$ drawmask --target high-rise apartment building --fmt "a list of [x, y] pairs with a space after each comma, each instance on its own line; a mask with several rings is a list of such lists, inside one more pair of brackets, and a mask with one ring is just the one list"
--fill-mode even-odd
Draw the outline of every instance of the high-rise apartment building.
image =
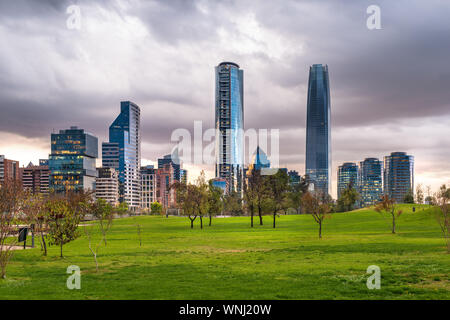
[[169, 164], [165, 164], [162, 168], [158, 168], [156, 172], [156, 198], [159, 203], [165, 208], [169, 208], [173, 207], [176, 203], [176, 194], [175, 189], [171, 187], [174, 182], [173, 178], [174, 176], [174, 171], [173, 167]]
[[98, 138], [76, 127], [71, 127], [70, 129], [64, 130], [60, 130], [59, 133], [51, 133], [51, 153], [49, 157], [49, 169], [50, 173], [49, 182], [49, 189], [56, 192], [62, 192], [70, 190], [78, 191], [83, 189], [86, 190], [95, 190], [96, 166], [96, 159], [98, 156]]
[[96, 187], [95, 191], [95, 195], [97, 199], [102, 199], [104, 200], [113, 206], [119, 205], [119, 186], [118, 173], [116, 169], [112, 168], [104, 167], [100, 167], [102, 168], [97, 168]]
[[24, 189], [29, 191], [33, 194], [48, 194], [49, 190], [49, 177], [50, 173], [48, 164], [48, 160], [40, 160], [39, 165], [34, 165], [30, 162], [28, 166], [23, 168], [20, 168], [22, 184]]
[[4, 155], [0, 155], [0, 183], [2, 183], [9, 180], [16, 180], [16, 181], [20, 180], [19, 163], [19, 161], [12, 160], [6, 159]]
[[383, 172], [383, 162], [376, 158], [366, 158], [365, 160], [360, 162], [358, 182], [358, 186], [360, 195], [360, 199], [359, 202], [361, 207], [365, 207], [375, 205], [381, 198], [383, 194], [383, 182], [382, 178]]
[[342, 192], [350, 186], [356, 190], [358, 190], [358, 167], [356, 163], [348, 162], [347, 162], [338, 167], [338, 182], [337, 186], [338, 198], [340, 198], [342, 194]]
[[132, 102], [128, 101], [121, 101], [121, 112], [109, 128], [109, 142], [102, 143], [102, 166], [114, 168], [118, 170], [119, 178], [119, 202], [126, 202], [130, 210], [138, 211], [141, 204], [141, 184], [140, 174], [141, 150], [140, 108]]
[[306, 173], [315, 190], [327, 194], [331, 193], [331, 157], [330, 96], [328, 65], [315, 64], [310, 67], [309, 76], [307, 106], [306, 141]]
[[405, 197], [409, 192], [414, 195], [414, 157], [405, 153], [407, 152], [392, 152], [390, 156], [385, 156], [384, 161], [384, 193], [388, 195], [398, 203], [403, 203]]
[[244, 120], [243, 70], [241, 70], [238, 64], [231, 62], [221, 62], [215, 69], [215, 79], [216, 83], [215, 96], [215, 118], [216, 140], [216, 163], [215, 174], [217, 178], [223, 178], [228, 180], [228, 191], [235, 191], [242, 194], [243, 164], [244, 160], [243, 153], [244, 142], [243, 138]]
[[157, 173], [158, 169], [155, 169], [153, 165], [149, 165], [141, 168], [141, 199], [142, 203], [141, 207], [143, 210], [150, 211], [152, 203], [157, 201], [156, 193], [157, 185]]
[[158, 159], [158, 169], [162, 169], [163, 168], [165, 164], [170, 164], [173, 168], [174, 175], [173, 179], [177, 181], [181, 181], [181, 166], [179, 162], [179, 159], [172, 155], [173, 154], [169, 154], [167, 155], [166, 155], [162, 158]]

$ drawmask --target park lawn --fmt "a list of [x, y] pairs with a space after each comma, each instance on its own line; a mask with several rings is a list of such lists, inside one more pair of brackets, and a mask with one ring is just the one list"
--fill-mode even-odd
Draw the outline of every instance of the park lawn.
[[[143, 216], [115, 220], [107, 239], [107, 246], [101, 246], [99, 252], [100, 269], [97, 274], [86, 235], [64, 246], [64, 259], [59, 258], [59, 247], [51, 247], [47, 257], [43, 257], [39, 248], [15, 252], [9, 267], [6, 280], [0, 280], [0, 299], [450, 299], [450, 258], [433, 213], [433, 208], [417, 205], [413, 214], [411, 205], [402, 205], [404, 212], [399, 219], [397, 234], [391, 234], [389, 218], [366, 208], [351, 212], [334, 214], [324, 222], [323, 239], [319, 240], [317, 224], [310, 215], [282, 215], [277, 220], [277, 229], [272, 229], [272, 216], [264, 216], [264, 226], [255, 225], [251, 230], [249, 217], [215, 218], [210, 228], [204, 218], [204, 229], [200, 230], [198, 218], [192, 231], [189, 227], [189, 219], [182, 217]], [[70, 290], [66, 288], [67, 268], [70, 264], [81, 267], [81, 290]], [[371, 264], [381, 267], [381, 290], [368, 290], [366, 270]], [[136, 224], [142, 225], [142, 247], [139, 246]], [[96, 241], [101, 239], [97, 231]]]

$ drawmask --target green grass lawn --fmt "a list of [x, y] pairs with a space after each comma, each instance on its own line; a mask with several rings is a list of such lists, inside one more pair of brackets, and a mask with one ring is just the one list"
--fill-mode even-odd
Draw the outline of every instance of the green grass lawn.
[[[108, 237], [108, 245], [99, 249], [100, 269], [98, 273], [85, 236], [64, 246], [65, 259], [59, 258], [59, 247], [51, 247], [48, 257], [43, 257], [39, 248], [15, 252], [8, 269], [7, 280], [0, 280], [0, 299], [450, 299], [450, 258], [431, 209], [421, 205], [416, 213], [412, 213], [411, 206], [404, 205], [404, 213], [398, 220], [398, 233], [394, 235], [390, 233], [390, 219], [373, 211], [364, 209], [346, 213], [333, 214], [324, 224], [323, 239], [318, 240], [317, 225], [311, 216], [305, 215], [280, 216], [275, 230], [270, 216], [264, 217], [264, 225], [250, 228], [250, 217], [218, 218], [213, 220], [213, 226], [200, 230], [198, 219], [193, 230], [189, 229], [189, 219], [182, 217], [164, 217], [144, 216], [115, 220]], [[69, 290], [66, 286], [66, 267], [77, 264], [81, 269], [81, 290]], [[368, 265], [378, 265], [381, 269], [381, 290], [368, 290], [366, 286]], [[140, 248], [135, 225], [136, 221], [143, 226], [143, 244]]]

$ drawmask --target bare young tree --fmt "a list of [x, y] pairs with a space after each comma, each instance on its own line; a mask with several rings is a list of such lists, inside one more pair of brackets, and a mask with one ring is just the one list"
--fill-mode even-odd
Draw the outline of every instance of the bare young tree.
[[392, 234], [396, 234], [396, 219], [402, 214], [402, 210], [398, 210], [394, 199], [390, 199], [388, 195], [383, 195], [381, 200], [375, 207], [375, 211], [382, 213], [384, 212], [390, 214], [392, 218]]
[[416, 187], [416, 191], [415, 202], [418, 204], [423, 204], [424, 200], [424, 193], [422, 184], [418, 184]]
[[324, 219], [327, 217], [331, 210], [330, 199], [329, 195], [325, 195], [319, 192], [310, 193], [312, 192], [306, 192], [302, 198], [302, 206], [306, 214], [311, 214], [315, 221], [319, 226], [319, 239], [323, 238], [322, 237], [322, 227]]
[[21, 217], [20, 212], [24, 204], [26, 197], [26, 193], [24, 192], [20, 181], [14, 180], [5, 180], [0, 186], [0, 277], [4, 279], [6, 276], [7, 266], [13, 254], [13, 250], [12, 250], [17, 243], [16, 233], [19, 227], [20, 221], [24, 220], [24, 217]]
[[447, 246], [447, 253], [450, 253], [450, 209], [450, 188], [447, 188], [446, 185], [442, 185], [439, 191], [435, 194], [434, 201], [438, 207], [438, 213], [436, 217], [440, 227], [442, 234]]

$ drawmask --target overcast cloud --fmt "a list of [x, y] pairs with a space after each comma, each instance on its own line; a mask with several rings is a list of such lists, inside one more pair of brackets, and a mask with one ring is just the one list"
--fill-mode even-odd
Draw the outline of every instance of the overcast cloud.
[[[334, 177], [338, 165], [346, 161], [360, 161], [367, 157], [382, 157], [393, 151], [405, 151], [415, 156], [416, 182], [434, 186], [450, 182], [450, 22], [450, 2], [434, 0], [428, 1], [202, 1], [173, 0], [155, 1], [120, 0], [114, 1], [31, 1], [17, 0], [0, 2], [0, 153], [25, 164], [47, 156], [50, 150], [49, 132], [77, 125], [97, 135], [100, 141], [106, 141], [109, 125], [118, 114], [121, 100], [132, 100], [141, 107], [143, 138], [142, 152], [145, 164], [171, 151], [171, 132], [178, 128], [193, 129], [193, 120], [202, 120], [204, 129], [214, 124], [214, 66], [223, 61], [236, 61], [244, 71], [245, 91], [245, 128], [280, 128], [281, 165], [304, 173], [306, 94], [309, 66], [316, 63], [328, 64], [330, 72], [332, 120], [332, 148]], [[368, 30], [366, 9], [372, 3], [381, 7], [381, 30]], [[66, 8], [74, 3], [81, 8], [81, 30], [68, 29]], [[200, 168], [190, 166], [192, 179]], [[213, 167], [204, 166], [212, 176]]]

